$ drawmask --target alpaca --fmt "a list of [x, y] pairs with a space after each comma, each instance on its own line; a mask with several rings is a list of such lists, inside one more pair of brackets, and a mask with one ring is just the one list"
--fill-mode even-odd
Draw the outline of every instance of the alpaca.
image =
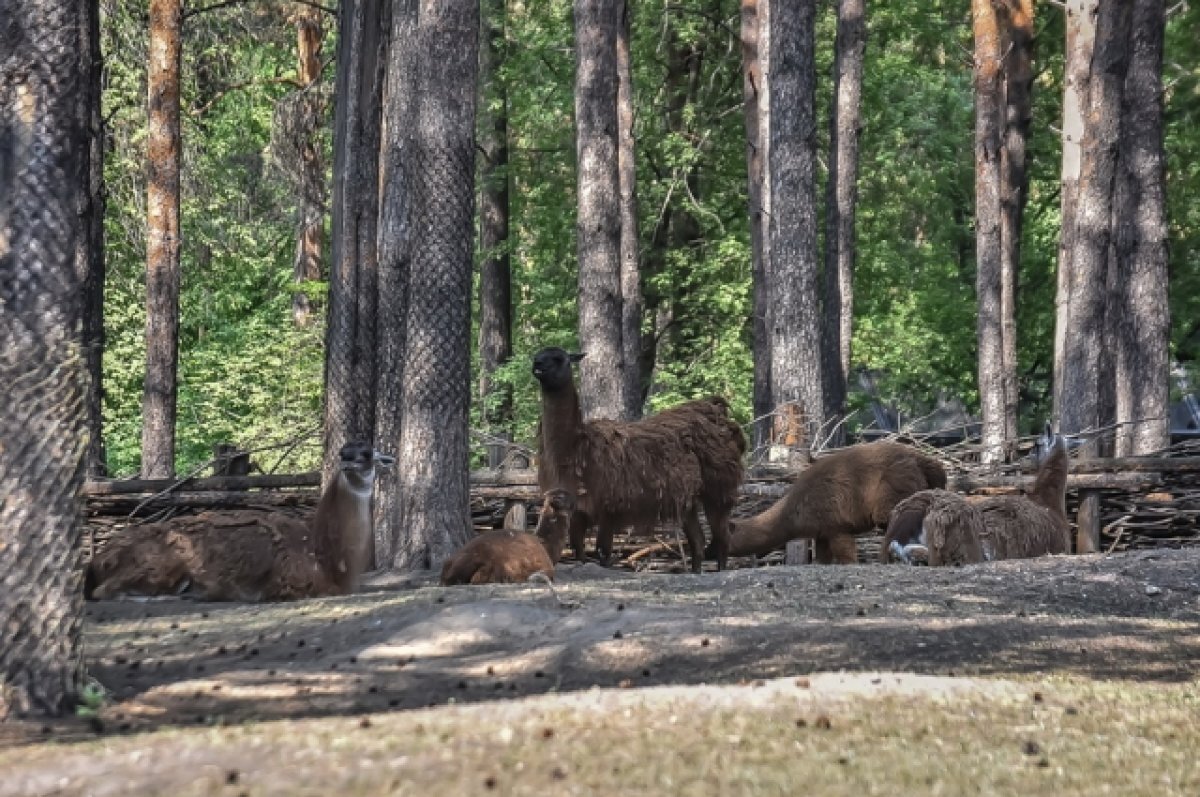
[[921, 490], [946, 487], [946, 474], [940, 463], [910, 446], [886, 441], [849, 447], [821, 457], [800, 473], [785, 495], [769, 508], [755, 517], [734, 522], [729, 553], [735, 555], [765, 554], [796, 538], [814, 539], [818, 547], [818, 562], [855, 563], [858, 559], [853, 537], [885, 524], [897, 502]]
[[724, 568], [728, 533], [728, 515], [736, 502], [746, 442], [741, 429], [729, 418], [728, 405], [721, 399], [692, 401], [640, 421], [583, 421], [572, 366], [584, 356], [553, 347], [540, 350], [533, 358], [533, 373], [540, 385], [542, 405], [538, 452], [539, 487], [544, 491], [563, 488], [577, 498], [568, 533], [575, 556], [582, 560], [587, 528], [597, 526], [597, 550], [602, 561], [608, 562], [615, 530], [628, 526], [648, 526], [660, 521], [680, 522], [689, 542], [692, 572], [700, 572], [704, 551], [704, 537], [697, 510], [702, 505], [711, 526], [718, 556], [718, 568]]
[[340, 451], [338, 472], [324, 492], [310, 524], [288, 511], [225, 510], [211, 511], [132, 528], [107, 545], [90, 563], [85, 580], [89, 597], [102, 599], [124, 594], [156, 595], [185, 593], [197, 599], [220, 601], [286, 600], [323, 595], [347, 594], [357, 588], [372, 535], [370, 500], [378, 468], [393, 465], [394, 459], [361, 442], [348, 442]]
[[977, 563], [985, 560], [981, 542], [984, 532], [984, 520], [980, 510], [957, 494], [940, 489], [919, 491], [898, 503], [892, 512], [880, 552], [881, 560], [885, 563], [895, 559], [912, 565], [919, 558], [931, 566], [949, 565], [954, 566]]
[[515, 583], [527, 581], [534, 573], [540, 573], [552, 580], [566, 538], [569, 521], [575, 500], [565, 490], [553, 490], [546, 494], [535, 533], [506, 529], [483, 532], [472, 539], [444, 563], [440, 580], [443, 585], [503, 583]]

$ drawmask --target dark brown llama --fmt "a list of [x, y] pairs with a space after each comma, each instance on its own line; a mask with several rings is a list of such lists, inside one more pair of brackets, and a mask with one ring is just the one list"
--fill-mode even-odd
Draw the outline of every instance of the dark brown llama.
[[721, 399], [691, 401], [660, 414], [632, 422], [601, 420], [583, 422], [571, 364], [583, 357], [555, 347], [543, 349], [533, 357], [533, 373], [540, 383], [542, 404], [538, 451], [539, 487], [544, 491], [561, 488], [575, 496], [577, 504], [570, 521], [569, 536], [574, 555], [582, 560], [587, 529], [597, 526], [597, 550], [602, 562], [610, 558], [614, 531], [627, 526], [647, 527], [661, 521], [681, 523], [688, 540], [692, 572], [700, 572], [704, 550], [704, 536], [697, 512], [702, 505], [712, 530], [719, 568], [724, 568], [729, 513], [736, 502], [746, 442], [741, 429], [730, 419], [727, 404]]

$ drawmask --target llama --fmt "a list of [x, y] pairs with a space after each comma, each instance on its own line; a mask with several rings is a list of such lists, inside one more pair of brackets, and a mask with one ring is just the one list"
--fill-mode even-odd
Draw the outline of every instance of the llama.
[[575, 496], [577, 504], [570, 518], [568, 534], [575, 557], [583, 560], [585, 534], [591, 525], [597, 526], [597, 551], [602, 562], [609, 562], [615, 530], [628, 526], [646, 527], [660, 521], [681, 523], [688, 540], [692, 572], [700, 572], [704, 553], [704, 536], [697, 512], [702, 505], [712, 530], [719, 568], [724, 568], [728, 534], [728, 516], [735, 504], [742, 475], [742, 458], [746, 444], [741, 428], [729, 418], [728, 405], [721, 399], [695, 400], [640, 421], [583, 421], [572, 366], [584, 356], [553, 347], [540, 350], [533, 357], [533, 374], [540, 384], [542, 407], [538, 449], [539, 487], [544, 491], [560, 488]]
[[209, 511], [130, 529], [105, 547], [89, 565], [86, 580], [88, 596], [101, 599], [127, 594], [153, 595], [186, 594], [197, 599], [217, 601], [270, 601], [352, 593], [366, 565], [372, 533], [370, 500], [378, 469], [394, 464], [394, 459], [361, 442], [348, 442], [340, 451], [338, 472], [323, 493], [310, 524], [291, 512], [243, 510]]
[[1034, 453], [1039, 466], [1033, 487], [1023, 496], [993, 496], [971, 499], [942, 491], [924, 491], [897, 505], [884, 538], [881, 560], [888, 561], [894, 558], [911, 564], [914, 554], [927, 553], [929, 564], [961, 564], [1004, 559], [1027, 558], [1070, 551], [1070, 529], [1065, 510], [1065, 492], [1069, 461], [1065, 440], [1048, 425]]
[[483, 532], [472, 539], [444, 563], [440, 580], [442, 585], [505, 583], [524, 582], [537, 572], [552, 580], [566, 537], [574, 500], [565, 490], [553, 490], [546, 493], [536, 531], [532, 534], [521, 530], [505, 529]]
[[734, 521], [729, 554], [736, 556], [766, 553], [782, 546], [789, 540], [803, 538], [816, 540], [818, 562], [848, 564], [857, 562], [857, 553], [853, 538], [887, 522], [896, 503], [921, 490], [946, 487], [946, 473], [937, 461], [910, 446], [884, 441], [850, 447], [819, 458], [799, 474], [784, 496], [768, 509], [751, 519]]

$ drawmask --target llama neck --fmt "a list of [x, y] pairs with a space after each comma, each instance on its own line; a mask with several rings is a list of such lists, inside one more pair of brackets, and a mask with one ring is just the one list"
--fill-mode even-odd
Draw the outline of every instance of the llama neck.
[[539, 442], [539, 470], [547, 470], [542, 484], [554, 487], [563, 486], [563, 477], [567, 476], [570, 470], [568, 464], [576, 450], [576, 442], [583, 423], [577, 391], [573, 383], [558, 391], [542, 391], [542, 412]]
[[544, 536], [539, 536], [539, 540], [544, 548], [551, 562], [556, 565], [559, 563], [566, 540], [566, 533], [564, 529], [556, 527], [554, 531]]
[[1031, 500], [1065, 518], [1066, 514], [1065, 495], [1068, 470], [1068, 457], [1065, 445], [1060, 441], [1039, 468], [1033, 488], [1028, 495]]
[[758, 515], [744, 520], [736, 521], [735, 528], [730, 540], [729, 556], [737, 556], [764, 553], [780, 545], [794, 535], [787, 520], [792, 513], [788, 512], [789, 503], [786, 496]]
[[313, 522], [314, 552], [318, 562], [327, 573], [336, 573], [339, 566], [344, 564], [353, 547], [363, 544], [360, 539], [369, 529], [370, 500], [373, 486], [370, 478], [360, 474], [341, 471], [336, 474], [333, 481], [320, 499]]

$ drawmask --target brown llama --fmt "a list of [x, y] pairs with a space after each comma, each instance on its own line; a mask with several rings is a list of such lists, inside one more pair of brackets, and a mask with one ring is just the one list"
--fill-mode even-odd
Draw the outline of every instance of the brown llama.
[[734, 521], [729, 554], [737, 556], [764, 554], [781, 547], [790, 539], [815, 539], [818, 550], [818, 563], [852, 564], [858, 560], [853, 538], [887, 522], [896, 503], [921, 490], [946, 487], [946, 474], [940, 463], [911, 446], [885, 441], [849, 447], [818, 458], [799, 474], [784, 496], [768, 509], [751, 519]]
[[698, 513], [702, 506], [712, 530], [718, 568], [725, 568], [728, 533], [728, 516], [735, 504], [743, 470], [742, 459], [746, 445], [744, 434], [729, 416], [728, 404], [719, 398], [692, 401], [639, 421], [583, 420], [571, 365], [584, 357], [553, 346], [535, 353], [532, 372], [540, 384], [542, 407], [538, 446], [538, 477], [541, 490], [565, 489], [577, 499], [568, 534], [574, 555], [582, 561], [587, 530], [594, 525], [597, 529], [596, 549], [602, 562], [610, 560], [614, 531], [627, 526], [647, 527], [661, 521], [681, 523], [688, 540], [692, 572], [700, 572], [704, 553], [704, 536]]
[[367, 564], [372, 534], [370, 502], [378, 467], [389, 467], [395, 460], [363, 443], [350, 441], [340, 451], [338, 472], [325, 490], [310, 524], [289, 511], [226, 510], [205, 512], [130, 529], [105, 547], [89, 566], [86, 579], [88, 596], [98, 599], [127, 595], [186, 594], [197, 599], [217, 601], [270, 601], [343, 594], [354, 591]]
[[517, 583], [526, 581], [537, 572], [552, 580], [566, 539], [570, 516], [574, 505], [573, 497], [564, 490], [553, 490], [546, 493], [535, 534], [513, 529], [505, 529], [482, 532], [444, 562], [440, 580], [443, 585], [505, 583]]
[[911, 563], [914, 554], [927, 554], [930, 564], [957, 564], [1065, 553], [1070, 552], [1070, 531], [1065, 509], [1065, 492], [1069, 461], [1065, 440], [1048, 425], [1034, 453], [1039, 466], [1033, 487], [1022, 496], [992, 496], [970, 499], [942, 491], [928, 491], [919, 493], [897, 506], [884, 539], [881, 557], [885, 562], [894, 558]]

